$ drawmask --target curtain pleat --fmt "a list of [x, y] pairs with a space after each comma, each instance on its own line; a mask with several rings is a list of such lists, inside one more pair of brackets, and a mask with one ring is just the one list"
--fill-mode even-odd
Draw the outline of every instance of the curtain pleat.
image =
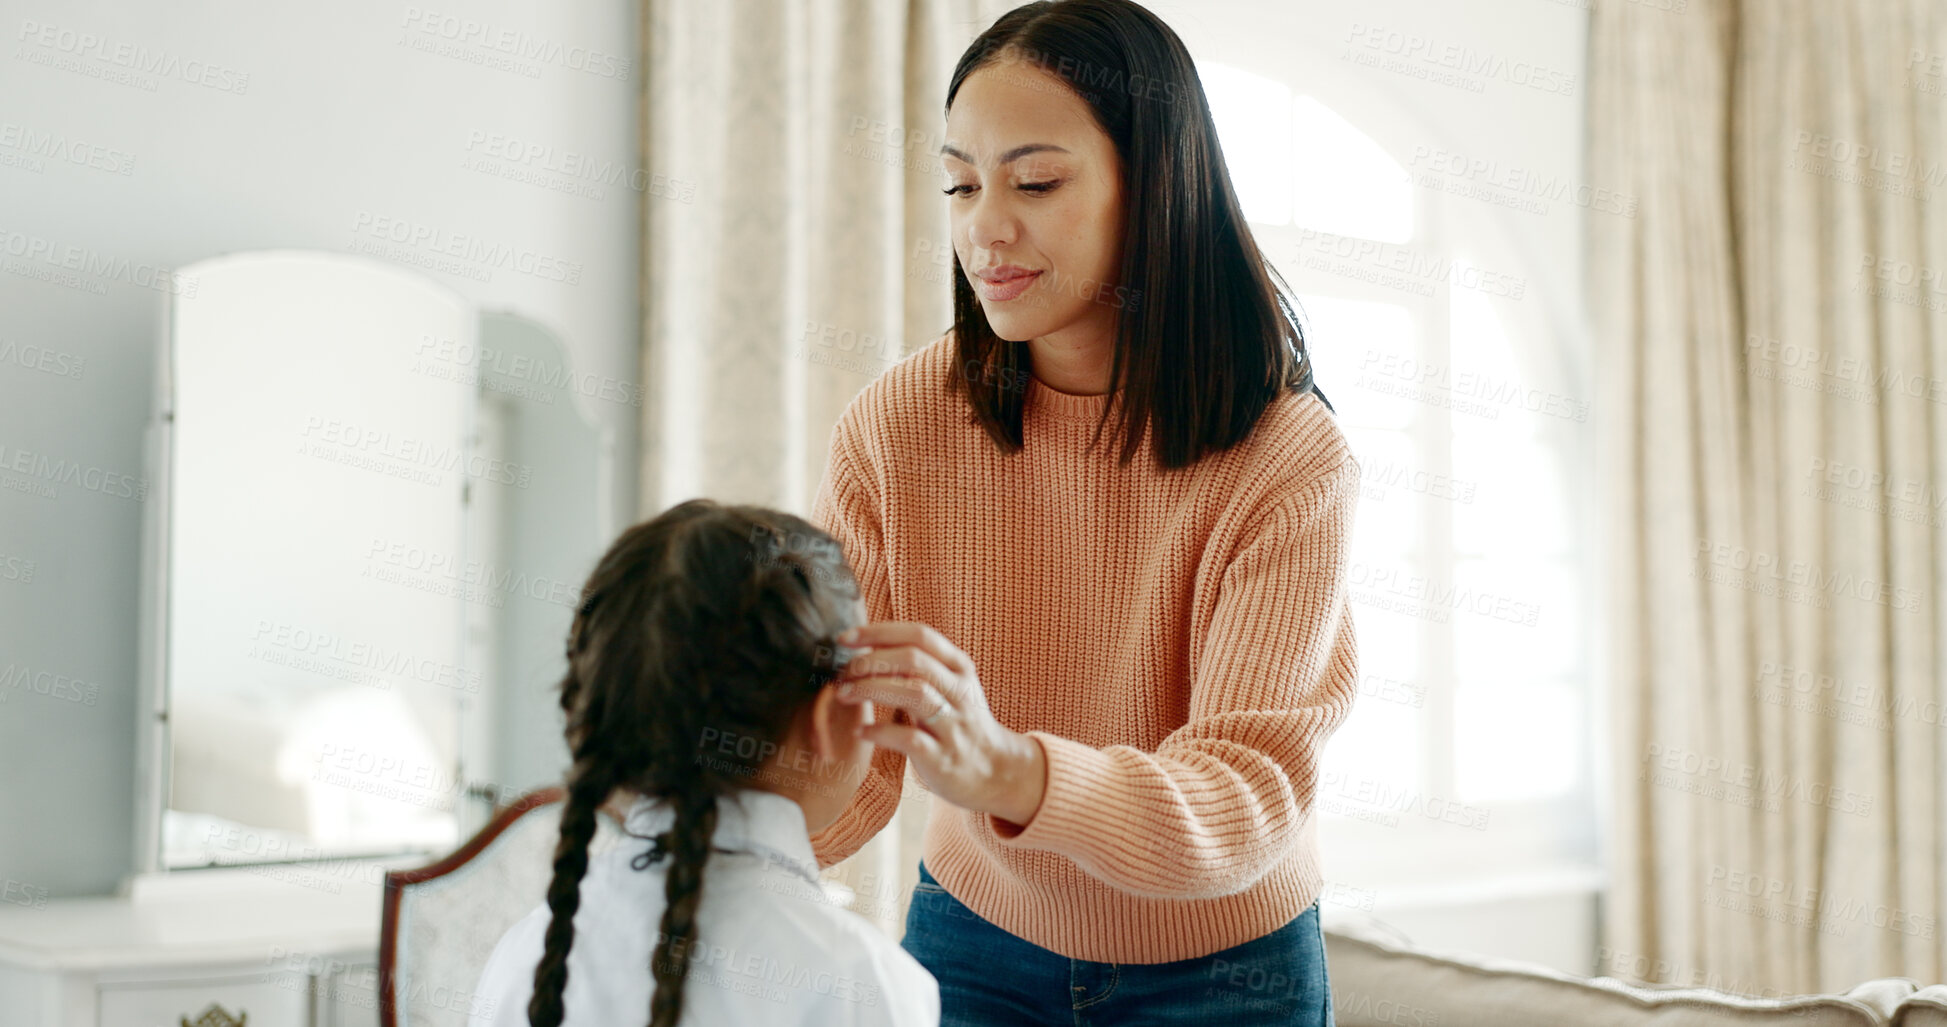
[[1695, 0], [1680, 13], [1645, 4], [1602, 2], [1593, 12], [1591, 44], [1591, 173], [1640, 201], [1635, 219], [1590, 215], [1590, 299], [1604, 365], [1602, 399], [1613, 600], [1612, 732], [1618, 769], [1603, 947], [1606, 973], [1760, 994], [1836, 991], [1876, 976], [1947, 980], [1938, 922], [1946, 879], [1947, 656], [1940, 648], [1947, 570], [1947, 365], [1941, 188], [1947, 188], [1939, 76], [1924, 71], [1943, 48], [1942, 5], [1924, 0]]

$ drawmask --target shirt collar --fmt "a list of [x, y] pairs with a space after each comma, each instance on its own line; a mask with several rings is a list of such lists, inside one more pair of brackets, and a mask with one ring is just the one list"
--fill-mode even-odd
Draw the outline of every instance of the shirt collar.
[[[818, 866], [802, 809], [796, 801], [772, 792], [746, 788], [719, 799], [717, 821], [712, 840], [713, 848], [747, 853], [818, 885]], [[673, 810], [662, 800], [639, 795], [630, 805], [624, 823], [628, 833], [649, 839], [669, 829], [674, 819]]]

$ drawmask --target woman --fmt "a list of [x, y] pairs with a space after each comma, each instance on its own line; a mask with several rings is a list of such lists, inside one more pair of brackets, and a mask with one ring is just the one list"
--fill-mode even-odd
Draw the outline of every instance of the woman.
[[[1197, 1022], [1327, 1024], [1332, 1016], [1316, 902], [1322, 886], [1314, 797], [1320, 748], [1349, 711], [1356, 682], [1355, 633], [1345, 600], [1346, 548], [1360, 472], [1324, 398], [1312, 388], [1308, 354], [1290, 302], [1249, 236], [1189, 54], [1168, 27], [1128, 0], [1057, 0], [1010, 11], [972, 43], [952, 74], [943, 155], [956, 266], [953, 330], [889, 369], [856, 396], [839, 421], [812, 518], [840, 540], [863, 586], [871, 622], [844, 641], [869, 650], [847, 669], [840, 697], [880, 704], [860, 734], [877, 745], [870, 774], [844, 814], [811, 840], [822, 866], [851, 855], [891, 818], [907, 764], [935, 796], [903, 945], [939, 980], [944, 1024]], [[1096, 451], [1113, 410], [1120, 453]]]

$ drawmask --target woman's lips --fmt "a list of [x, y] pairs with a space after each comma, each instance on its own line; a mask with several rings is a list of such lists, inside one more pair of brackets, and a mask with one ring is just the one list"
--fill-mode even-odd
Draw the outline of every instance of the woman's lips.
[[998, 282], [976, 277], [979, 292], [984, 299], [995, 302], [1003, 302], [1016, 298], [1037, 280], [1042, 272], [1037, 271]]

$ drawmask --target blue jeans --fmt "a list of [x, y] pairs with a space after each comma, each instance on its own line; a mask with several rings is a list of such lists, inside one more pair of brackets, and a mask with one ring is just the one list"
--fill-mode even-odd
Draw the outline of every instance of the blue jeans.
[[1118, 1027], [1159, 1024], [1218, 1024], [1239, 1027], [1273, 1024], [1330, 1027], [1334, 1021], [1317, 904], [1269, 934], [1208, 956], [1154, 964], [1120, 964], [1071, 959], [1021, 939], [984, 920], [941, 887], [921, 863], [901, 945], [939, 981], [943, 1027], [999, 1027], [1003, 1025], [1060, 1025], [1064, 1027]]

